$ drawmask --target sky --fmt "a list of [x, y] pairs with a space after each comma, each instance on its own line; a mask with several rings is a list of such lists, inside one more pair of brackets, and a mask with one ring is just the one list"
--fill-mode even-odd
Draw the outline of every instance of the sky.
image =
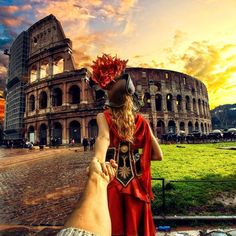
[[236, 6], [236, 0], [117, 0], [0, 0], [0, 76], [2, 80], [6, 77], [8, 58], [3, 54], [3, 50], [9, 47], [18, 34], [27, 29], [34, 23], [52, 13], [61, 22], [66, 36], [73, 41], [73, 54], [77, 68], [89, 66], [97, 56], [106, 53], [117, 56], [123, 59], [128, 59], [128, 66], [166, 69], [181, 72], [197, 78], [205, 83], [208, 89], [210, 106], [211, 110], [218, 105], [236, 103], [236, 16], [235, 12]]

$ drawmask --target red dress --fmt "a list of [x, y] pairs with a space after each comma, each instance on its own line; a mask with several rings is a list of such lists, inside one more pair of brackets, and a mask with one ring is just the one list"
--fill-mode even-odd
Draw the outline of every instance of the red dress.
[[[151, 159], [151, 153], [152, 149], [151, 145], [151, 134], [146, 120], [141, 115], [137, 114], [135, 120], [136, 128], [134, 136], [135, 140], [131, 147], [134, 149], [138, 149], [142, 148], [142, 152], [140, 162], [142, 173], [140, 176], [135, 175], [133, 179], [124, 187], [116, 178], [108, 185], [108, 200], [112, 226], [112, 235], [141, 236], [155, 236], [155, 227], [153, 222], [150, 202], [153, 198], [153, 195], [151, 187], [151, 175], [150, 171]], [[107, 109], [104, 113], [110, 130], [110, 147], [118, 148], [119, 144], [122, 140], [119, 136], [115, 125], [112, 121], [110, 112]]]

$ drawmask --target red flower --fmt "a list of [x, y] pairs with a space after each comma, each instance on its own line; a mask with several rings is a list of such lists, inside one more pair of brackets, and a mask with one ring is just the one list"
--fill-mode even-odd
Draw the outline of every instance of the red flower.
[[128, 61], [129, 60], [122, 60], [116, 57], [117, 56], [113, 57], [107, 54], [103, 54], [103, 56], [101, 57], [97, 57], [97, 60], [93, 62], [92, 68], [93, 70], [92, 80], [96, 83], [100, 85], [101, 88], [106, 89], [106, 88], [111, 81], [115, 81], [116, 77], [120, 76], [124, 70]]

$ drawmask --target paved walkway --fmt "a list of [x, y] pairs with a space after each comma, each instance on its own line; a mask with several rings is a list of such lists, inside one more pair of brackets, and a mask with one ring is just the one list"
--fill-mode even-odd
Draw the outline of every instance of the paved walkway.
[[54, 149], [39, 151], [41, 150], [33, 150], [18, 156], [13, 156], [6, 158], [0, 160], [0, 225], [6, 224], [27, 225], [31, 226], [36, 225], [63, 225], [66, 218], [71, 212], [80, 195], [84, 188], [87, 177], [86, 170], [92, 155], [90, 152], [84, 153], [77, 148], [71, 149]]

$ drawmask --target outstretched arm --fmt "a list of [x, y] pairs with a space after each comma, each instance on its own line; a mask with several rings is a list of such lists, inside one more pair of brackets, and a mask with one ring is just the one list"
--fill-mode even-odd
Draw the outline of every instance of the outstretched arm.
[[96, 138], [95, 147], [95, 158], [96, 158], [102, 162], [102, 163], [105, 162], [106, 154], [107, 150], [109, 146], [110, 142], [109, 128], [105, 117], [103, 113], [99, 113], [97, 116], [98, 132], [98, 137]]
[[152, 160], [156, 160], [161, 161], [163, 158], [163, 154], [158, 142], [152, 131], [152, 129], [150, 127], [149, 125], [149, 128], [151, 136], [152, 153], [151, 161]]
[[67, 221], [65, 225], [68, 229], [69, 227], [82, 229], [100, 235], [107, 236], [111, 236], [111, 224], [109, 212], [108, 208], [107, 195], [107, 185], [115, 175], [117, 165], [112, 159], [110, 163], [106, 163], [105, 167], [107, 170], [107, 176], [103, 171], [100, 162], [95, 158], [91, 163], [89, 167], [89, 177], [83, 195], [72, 214]]

